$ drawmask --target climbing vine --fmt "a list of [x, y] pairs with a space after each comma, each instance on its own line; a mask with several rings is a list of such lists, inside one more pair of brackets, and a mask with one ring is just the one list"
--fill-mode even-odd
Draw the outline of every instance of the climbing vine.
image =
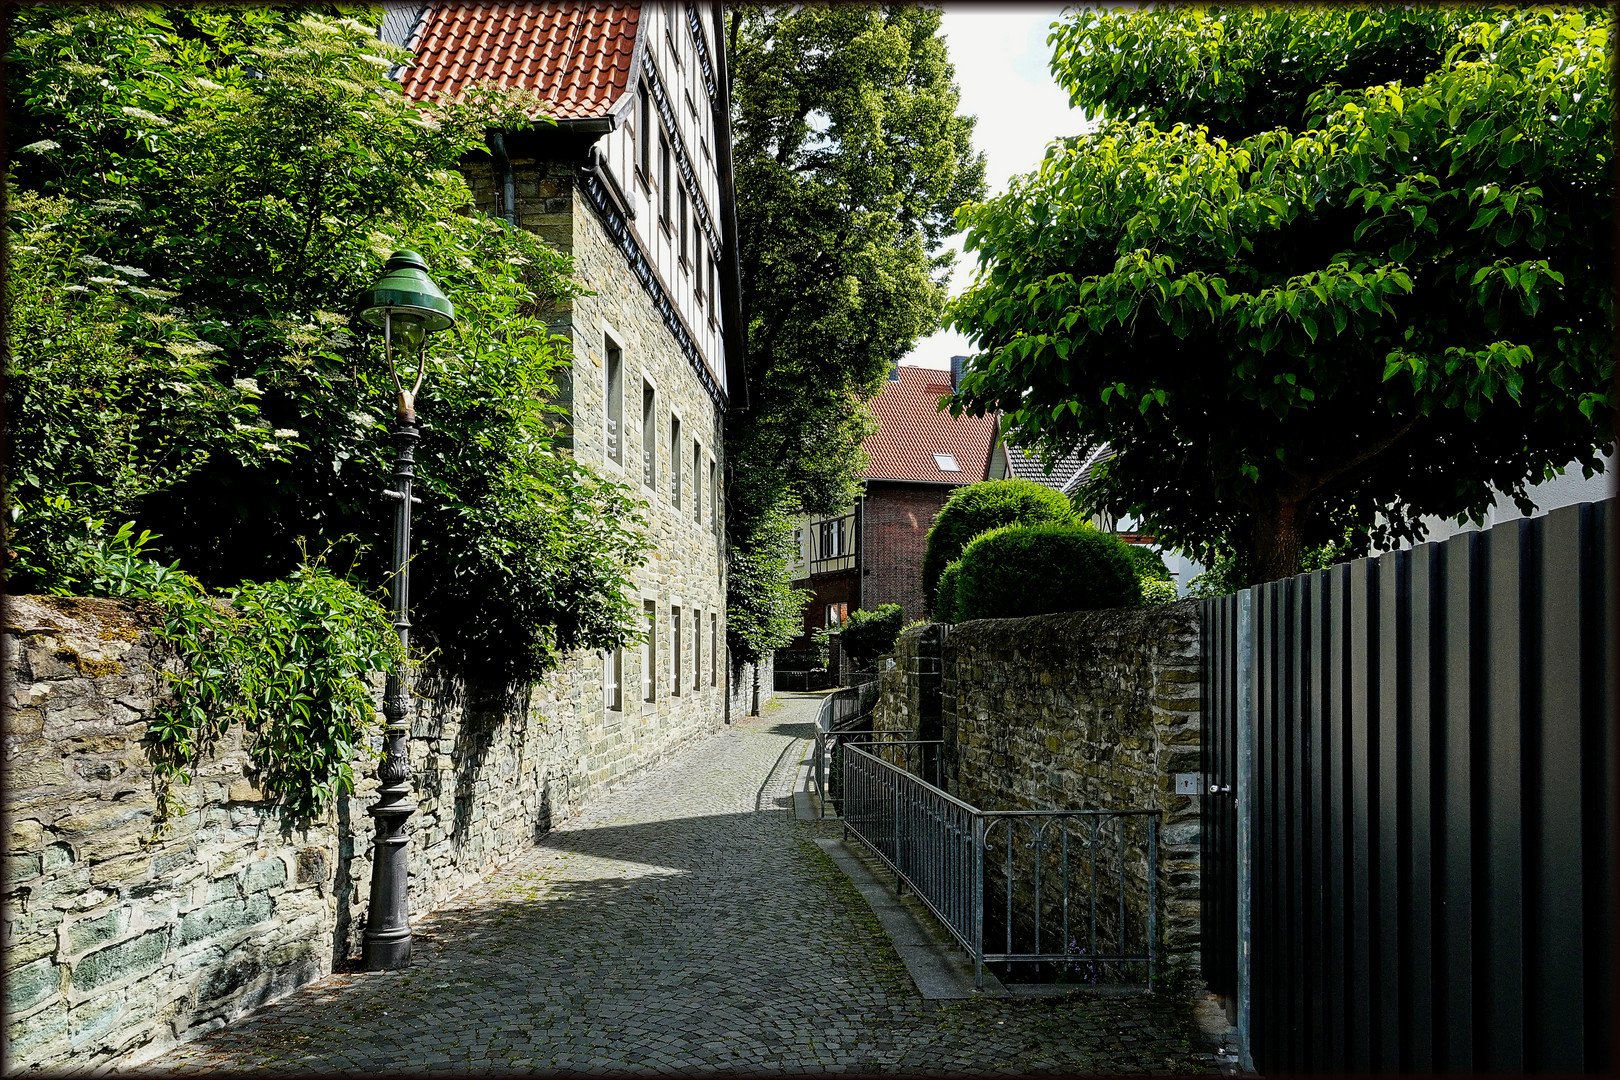
[[169, 679], [171, 695], [149, 727], [147, 737], [153, 761], [161, 827], [183, 808], [172, 792], [173, 783], [189, 784], [195, 764], [218, 746], [224, 733], [238, 720], [243, 724], [253, 777], [263, 792], [294, 818], [308, 820], [324, 813], [336, 796], [353, 791], [352, 760], [376, 714], [367, 674], [394, 670], [405, 659], [387, 612], [378, 602], [316, 560], [310, 560], [286, 578], [263, 583], [247, 582], [217, 598], [199, 591], [164, 601], [165, 619], [160, 636], [174, 647], [184, 667]]
[[325, 554], [303, 558], [302, 565], [286, 578], [211, 593], [190, 575], [152, 560], [144, 549], [158, 537], [125, 524], [113, 531], [103, 520], [85, 518], [67, 545], [66, 556], [50, 567], [34, 568], [48, 593], [118, 597], [152, 601], [163, 614], [158, 636], [174, 650], [180, 669], [168, 675], [168, 696], [158, 705], [145, 737], [158, 801], [156, 832], [160, 834], [185, 809], [174, 787], [190, 783], [197, 764], [218, 749], [225, 734], [238, 722], [243, 725], [251, 779], [293, 819], [308, 820], [324, 813], [336, 796], [353, 791], [352, 762], [376, 716], [368, 674], [394, 671], [405, 660], [387, 610], [349, 577], [329, 570]]

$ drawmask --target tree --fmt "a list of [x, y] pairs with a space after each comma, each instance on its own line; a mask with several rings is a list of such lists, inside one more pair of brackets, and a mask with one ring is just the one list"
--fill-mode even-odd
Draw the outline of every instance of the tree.
[[[423, 639], [453, 671], [488, 683], [533, 681], [573, 648], [612, 648], [635, 639], [640, 614], [626, 598], [629, 573], [647, 549], [628, 490], [592, 473], [555, 445], [547, 410], [570, 356], [547, 322], [555, 301], [573, 292], [570, 259], [523, 231], [469, 211], [473, 198], [454, 166], [462, 154], [482, 147], [483, 130], [523, 113], [534, 101], [491, 91], [462, 106], [410, 102], [386, 73], [406, 55], [377, 40], [376, 26], [311, 8], [160, 9], [123, 5], [105, 8], [34, 7], [13, 14], [8, 106], [18, 161], [12, 231], [9, 503], [20, 527], [7, 539], [36, 579], [48, 577], [84, 519], [134, 521], [161, 534], [165, 553], [212, 588], [282, 576], [300, 567], [299, 538], [318, 552], [347, 535], [376, 536], [382, 521], [377, 497], [393, 456], [383, 413], [394, 396], [377, 337], [348, 329], [351, 299], [396, 248], [419, 250], [462, 318], [426, 350], [435, 369], [422, 392], [412, 593]], [[373, 545], [359, 569], [375, 585], [390, 571], [382, 545]]]
[[768, 597], [746, 592], [759, 577], [735, 572], [741, 562], [773, 563], [784, 533], [768, 525], [775, 515], [834, 510], [852, 500], [865, 459], [859, 446], [873, 427], [865, 402], [879, 391], [890, 367], [939, 322], [949, 255], [937, 253], [957, 204], [983, 194], [983, 160], [970, 149], [971, 119], [956, 115], [957, 99], [936, 12], [908, 6], [813, 5], [796, 8], [735, 8], [729, 21], [736, 181], [750, 408], [728, 416], [726, 427], [728, 528], [734, 552], [729, 601], [732, 648], [741, 657], [763, 648], [739, 636]]
[[1420, 515], [1480, 516], [1498, 488], [1529, 512], [1526, 487], [1576, 460], [1591, 474], [1611, 433], [1611, 209], [1608, 14], [1600, 9], [1538, 8], [1484, 15], [1453, 7], [1388, 13], [1348, 7], [1317, 10], [1185, 8], [1075, 14], [1055, 30], [1052, 70], [1076, 103], [1106, 118], [1099, 132], [1055, 142], [1038, 171], [1015, 182], [1005, 196], [958, 212], [981, 272], [949, 317], [980, 346], [952, 409], [1004, 412], [1011, 437], [1056, 453], [1105, 440], [1119, 450], [1091, 490], [1092, 507], [1144, 519], [1163, 541], [1212, 559], [1236, 552], [1257, 582], [1296, 573], [1302, 547], [1355, 534], [1363, 545], [1424, 537]]

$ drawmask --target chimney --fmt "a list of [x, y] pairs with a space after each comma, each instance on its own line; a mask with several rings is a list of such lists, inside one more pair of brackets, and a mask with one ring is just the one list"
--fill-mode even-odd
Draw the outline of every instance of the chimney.
[[951, 387], [953, 391], [957, 390], [965, 363], [970, 357], [963, 355], [953, 355], [950, 359]]

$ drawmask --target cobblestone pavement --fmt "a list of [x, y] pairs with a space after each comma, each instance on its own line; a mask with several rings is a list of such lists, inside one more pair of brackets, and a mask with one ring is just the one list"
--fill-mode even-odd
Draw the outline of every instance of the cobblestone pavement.
[[816, 697], [793, 695], [776, 708], [700, 742], [556, 828], [537, 846], [417, 925], [415, 957], [405, 972], [331, 975], [223, 1030], [179, 1047], [140, 1072], [212, 1073], [220, 1071], [686, 1073], [820, 1072], [933, 1074], [1217, 1071], [1182, 1007], [1154, 998], [985, 999], [960, 1002], [924, 1002], [865, 902], [813, 841], [837, 825], [793, 820], [789, 787], [812, 726]]

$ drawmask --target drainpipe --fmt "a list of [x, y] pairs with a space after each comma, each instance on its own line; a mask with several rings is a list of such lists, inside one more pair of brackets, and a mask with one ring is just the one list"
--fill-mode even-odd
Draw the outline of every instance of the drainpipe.
[[515, 225], [515, 178], [512, 164], [504, 143], [504, 134], [499, 131], [490, 131], [487, 136], [487, 142], [490, 148], [494, 162], [500, 174], [502, 183], [502, 200], [503, 217], [509, 225]]

